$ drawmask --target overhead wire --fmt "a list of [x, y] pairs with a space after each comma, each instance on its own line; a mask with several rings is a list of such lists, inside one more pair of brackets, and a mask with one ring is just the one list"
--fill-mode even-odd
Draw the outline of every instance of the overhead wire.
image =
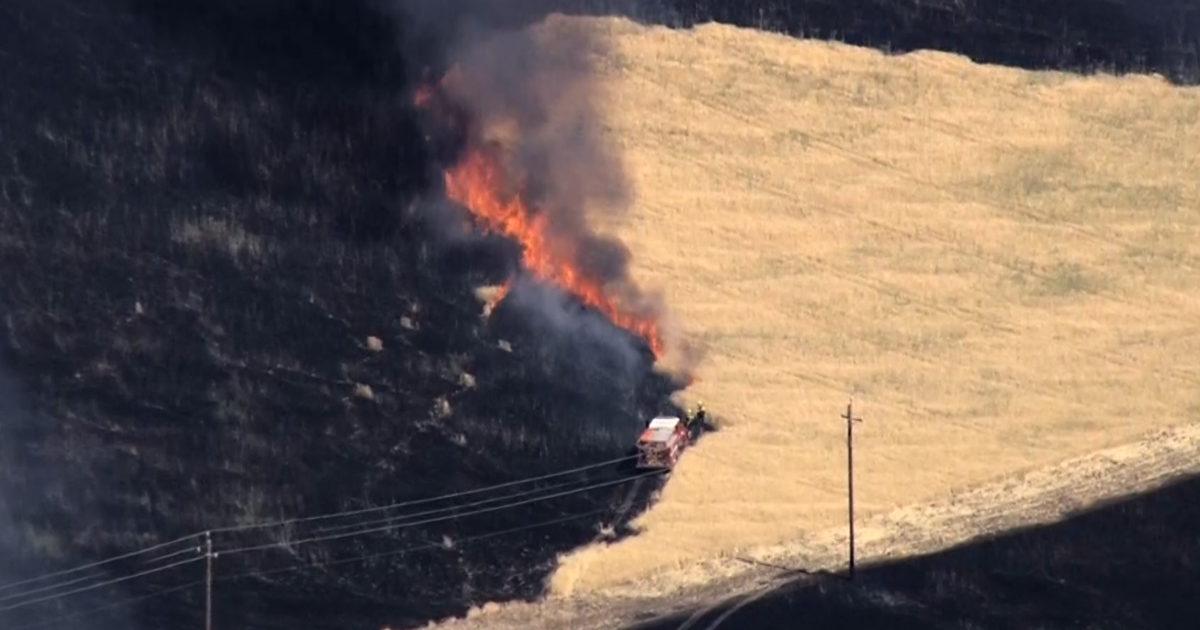
[[[631, 455], [543, 475], [535, 476], [469, 490], [445, 494], [438, 496], [378, 506], [298, 518], [245, 524], [200, 531], [186, 536], [69, 569], [52, 572], [41, 576], [0, 585], [0, 593], [19, 587], [86, 571], [182, 544], [196, 541], [205, 534], [237, 532], [367, 514], [475, 495], [502, 489], [618, 464], [637, 456]], [[177, 550], [157, 560], [169, 558], [191, 550]], [[56, 588], [85, 581], [92, 578], [77, 578]], [[6, 596], [2, 601], [15, 596]], [[45, 591], [45, 586], [37, 591]]]
[[[0, 585], [0, 593], [14, 588], [50, 579], [89, 570], [123, 560], [129, 559], [197, 539], [203, 533], [199, 533], [148, 547], [70, 569], [57, 571], [40, 576], [3, 585]], [[180, 554], [182, 550], [163, 556], [167, 558]]]
[[327, 536], [318, 536], [292, 541], [283, 541], [219, 551], [219, 555], [227, 555], [257, 551], [354, 537], [367, 534], [383, 532], [472, 516], [520, 506], [578, 493], [593, 489], [610, 486], [652, 476], [661, 475], [664, 471], [657, 470], [623, 477], [566, 491], [502, 505], [470, 511], [465, 513], [439, 517], [413, 522], [408, 522], [397, 525], [389, 525]]
[[28, 630], [39, 628], [93, 615], [97, 613], [126, 606], [173, 593], [199, 587], [205, 584], [205, 580], [198, 580], [187, 584], [161, 590], [130, 598], [106, 605], [32, 624], [22, 626], [10, 630]]
[[[69, 581], [7, 595], [0, 597], [0, 603], [15, 599], [19, 599], [40, 593], [67, 587], [96, 579], [106, 579], [106, 577], [101, 575], [89, 575]], [[159, 562], [188, 553], [202, 553], [202, 548], [198, 546], [192, 548], [182, 549], [154, 559], [147, 562]]]
[[[20, 626], [10, 630], [32, 630], [128, 605], [180, 591], [201, 586], [205, 583], [202, 579], [187, 584], [158, 591], [78, 613], [58, 617], [34, 624]], [[465, 544], [533, 529], [590, 517], [608, 511], [605, 509], [597, 509], [589, 512], [567, 516], [499, 531], [458, 539], [458, 544]], [[332, 566], [394, 556], [444, 546], [437, 543], [428, 543], [400, 549], [348, 558], [343, 558], [321, 563], [320, 566]], [[260, 577], [305, 569], [308, 565], [295, 565], [262, 571], [249, 571], [238, 574], [214, 577], [214, 582], [225, 582], [254, 577]]]
[[0, 608], [0, 612], [6, 612], [34, 604], [58, 599], [72, 595], [89, 591], [153, 574], [204, 560], [204, 556], [198, 557], [176, 562], [165, 566], [107, 580], [100, 583], [72, 590], [64, 593], [60, 593], [22, 602], [2, 608]]
[[337, 518], [380, 512], [398, 508], [432, 503], [448, 499], [474, 495], [533, 482], [576, 473], [612, 465], [633, 459], [637, 455], [629, 455], [614, 459], [538, 476], [525, 478], [481, 488], [445, 494], [439, 496], [395, 503], [385, 505], [313, 516], [242, 525], [211, 529], [205, 531], [212, 534], [243, 531]]
[[[455, 544], [469, 543], [537, 528], [586, 518], [607, 512], [608, 508], [602, 508], [583, 513], [570, 515], [536, 523], [514, 527], [505, 530], [461, 538]], [[418, 551], [437, 548], [445, 548], [445, 543], [426, 543], [391, 551], [370, 554], [349, 558], [345, 558], [319, 563], [322, 567], [387, 557]], [[213, 581], [229, 581], [251, 577], [260, 577], [301, 570], [308, 567], [302, 565], [293, 566], [259, 571], [249, 571], [237, 574], [217, 577]]]
[[[229, 555], [331, 540], [345, 539], [373, 533], [377, 533], [462, 518], [580, 493], [589, 490], [616, 485], [651, 476], [660, 475], [663, 471], [656, 470], [635, 475], [625, 476], [603, 482], [496, 506], [412, 522], [394, 523], [381, 527], [365, 529], [332, 535], [311, 537], [295, 541], [283, 541], [218, 551], [216, 555]], [[0, 609], [0, 613], [31, 605], [89, 591], [204, 560], [206, 556], [198, 555], [197, 557], [177, 562], [164, 566], [105, 581], [76, 589], [14, 604]], [[46, 587], [8, 597], [7, 599], [20, 598], [47, 591], [62, 588], [65, 584]], [[455, 506], [459, 508], [468, 506]]]
[[313, 531], [314, 534], [321, 534], [352, 530], [356, 528], [369, 526], [396, 521], [400, 521], [472, 507], [489, 504], [581, 484], [581, 480], [573, 480], [547, 486], [467, 503], [413, 513], [403, 514], [351, 524], [319, 528]]

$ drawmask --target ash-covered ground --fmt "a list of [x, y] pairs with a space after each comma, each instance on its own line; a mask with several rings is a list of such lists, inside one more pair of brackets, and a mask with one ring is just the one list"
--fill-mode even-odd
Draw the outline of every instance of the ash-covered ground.
[[[189, 627], [201, 623], [204, 568], [195, 539], [51, 581], [4, 586], [51, 571], [117, 556], [206, 529], [370, 507], [474, 489], [624, 457], [647, 416], [676, 410], [667, 397], [682, 385], [652, 371], [644, 342], [564, 300], [511, 300], [485, 321], [474, 289], [513, 270], [518, 251], [494, 238], [448, 238], [444, 218], [455, 211], [441, 195], [441, 174], [462, 149], [453, 135], [438, 137], [412, 103], [417, 85], [444, 71], [460, 43], [539, 17], [550, 3], [176, 0], [13, 0], [0, 10], [0, 291], [4, 360], [15, 393], [6, 400], [0, 456], [5, 517], [0, 616], [6, 629], [78, 614], [88, 628]], [[627, 503], [628, 483], [391, 531], [347, 535], [396, 524], [391, 513], [218, 533], [215, 593], [217, 627], [350, 628], [416, 625], [485, 601], [537, 596], [557, 554], [596, 539], [600, 527], [637, 516], [661, 481], [649, 479]], [[504, 491], [515, 495], [540, 486], [562, 493], [629, 473], [609, 466]], [[182, 562], [183, 566], [60, 598], [73, 590]], [[176, 588], [173, 592], [99, 614], [91, 609]], [[496, 508], [499, 492], [462, 498]], [[472, 537], [523, 527], [528, 529], [472, 543]], [[572, 515], [583, 517], [541, 528], [534, 525]], [[294, 545], [231, 553], [288, 540]], [[547, 308], [559, 328], [546, 332]]]

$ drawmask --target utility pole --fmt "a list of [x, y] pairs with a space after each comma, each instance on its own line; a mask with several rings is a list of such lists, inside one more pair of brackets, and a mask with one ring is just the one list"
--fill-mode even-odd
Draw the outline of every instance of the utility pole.
[[848, 553], [849, 557], [848, 576], [852, 582], [855, 576], [855, 534], [853, 464], [853, 425], [863, 420], [853, 415], [853, 394], [846, 407], [846, 411], [841, 417], [846, 420], [846, 428], [848, 500]]
[[205, 532], [206, 579], [205, 618], [205, 630], [212, 630], [212, 593], [213, 571], [213, 563], [215, 556], [213, 549], [211, 532]]

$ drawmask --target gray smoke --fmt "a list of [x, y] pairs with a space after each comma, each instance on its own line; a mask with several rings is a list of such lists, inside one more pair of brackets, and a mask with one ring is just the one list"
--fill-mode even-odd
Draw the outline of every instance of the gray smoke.
[[[123, 630], [132, 627], [123, 609], [104, 610], [102, 618], [88, 613], [107, 604], [97, 602], [97, 594], [123, 600], [129, 596], [124, 586], [94, 591], [81, 597], [69, 593], [104, 581], [108, 577], [102, 572], [78, 573], [50, 579], [39, 579], [48, 574], [77, 566], [84, 561], [76, 557], [68, 541], [47, 530], [45, 523], [27, 521], [21, 517], [27, 510], [22, 508], [48, 501], [55, 487], [63, 484], [62, 471], [49, 470], [35, 464], [36, 459], [27, 450], [39, 448], [38, 417], [30, 408], [18, 381], [0, 365], [0, 628], [20, 628], [30, 625], [45, 624], [49, 627], [85, 627], [91, 630]], [[51, 623], [62, 618], [64, 623]]]
[[[630, 188], [617, 147], [603, 134], [595, 63], [606, 54], [604, 44], [588, 31], [560, 23], [543, 29], [554, 34], [539, 38], [536, 30], [485, 33], [476, 28], [467, 29], [456, 49], [456, 74], [447, 85], [450, 96], [470, 113], [480, 143], [492, 137], [507, 145], [511, 180], [523, 182], [523, 192], [549, 217], [551, 229], [559, 236], [582, 243], [595, 238], [587, 222], [586, 212], [621, 213], [630, 202]], [[616, 280], [625, 269], [625, 265], [597, 270]]]
[[[598, 76], [608, 52], [606, 42], [586, 25], [552, 16], [531, 27], [503, 25], [468, 11], [447, 36], [450, 70], [440, 81], [440, 95], [462, 115], [467, 147], [502, 156], [504, 192], [518, 194], [544, 223], [557, 258], [567, 261], [595, 286], [601, 286], [623, 311], [642, 320], [658, 321], [662, 311], [661, 300], [642, 291], [630, 275], [630, 252], [620, 241], [597, 234], [592, 222], [619, 220], [631, 202], [631, 187], [618, 146], [604, 130]], [[538, 290], [527, 277], [515, 285], [508, 298], [538, 324], [556, 332], [573, 331], [570, 335], [554, 335], [565, 342], [583, 342], [591, 352], [600, 341], [615, 352], [614, 364], [627, 374], [642, 361], [630, 337], [597, 320], [596, 314], [568, 306], [551, 291]], [[442, 224], [451, 238], [462, 239], [462, 214], [435, 202], [430, 208], [441, 215], [433, 222]], [[417, 23], [440, 15], [441, 3], [416, 3]], [[530, 1], [501, 3], [520, 14], [518, 6], [545, 9], [547, 2]]]
[[[578, 365], [590, 368], [581, 378], [587, 379], [603, 375], [616, 375], [628, 378], [627, 385], [633, 386], [633, 377], [643, 360], [631, 337], [620, 332], [596, 313], [583, 310], [578, 304], [558, 289], [535, 281], [527, 275], [519, 275], [511, 285], [507, 305], [537, 318], [539, 341], [567, 352], [588, 353], [588, 361], [565, 361], [564, 365]], [[560, 371], [559, 376], [571, 376]], [[562, 357], [568, 359], [578, 357]]]

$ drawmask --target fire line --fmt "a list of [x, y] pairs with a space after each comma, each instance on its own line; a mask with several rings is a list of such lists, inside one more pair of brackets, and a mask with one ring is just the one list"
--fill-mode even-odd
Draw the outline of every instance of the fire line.
[[[470, 146], [454, 166], [443, 173], [447, 197], [464, 207], [489, 231], [501, 234], [519, 244], [522, 250], [522, 266], [536, 279], [554, 285], [602, 314], [617, 326], [645, 340], [656, 359], [664, 355], [664, 348], [657, 322], [624, 312], [606, 291], [602, 282], [575, 262], [576, 245], [568, 238], [556, 238], [548, 228], [546, 216], [528, 203], [520, 191], [511, 194], [500, 153], [490, 147]], [[417, 91], [416, 104], [420, 107], [429, 107], [436, 99], [430, 88], [423, 88]], [[511, 282], [506, 282], [492, 302], [494, 306], [503, 300], [511, 287]]]

